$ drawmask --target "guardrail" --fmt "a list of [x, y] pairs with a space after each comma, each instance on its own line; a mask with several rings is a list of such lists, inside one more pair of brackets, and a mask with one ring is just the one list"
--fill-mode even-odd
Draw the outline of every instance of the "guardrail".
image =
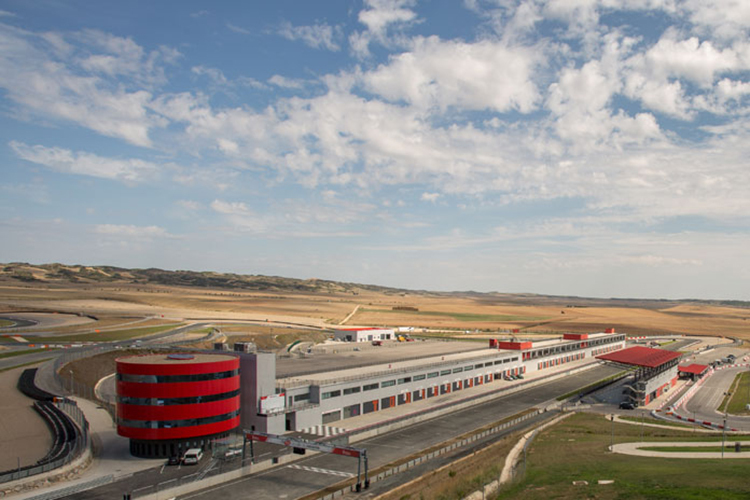
[[28, 500], [55, 500], [84, 491], [108, 484], [114, 481], [114, 475], [107, 475], [87, 482], [53, 491], [48, 492], [25, 499]]
[[38, 410], [45, 420], [49, 422], [54, 434], [54, 443], [48, 455], [32, 466], [23, 467], [13, 471], [8, 471], [0, 475], [0, 484], [52, 471], [69, 463], [78, 457], [89, 446], [89, 439], [88, 424], [83, 413], [73, 401], [63, 400], [54, 403], [54, 411], [48, 407]]

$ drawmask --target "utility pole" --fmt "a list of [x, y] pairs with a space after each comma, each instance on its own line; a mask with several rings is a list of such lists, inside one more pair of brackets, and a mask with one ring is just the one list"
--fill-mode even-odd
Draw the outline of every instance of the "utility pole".
[[644, 412], [645, 411], [641, 410], [641, 442], [643, 442], [644, 423]]
[[722, 445], [721, 458], [723, 459], [724, 457], [725, 439], [727, 422], [728, 412], [729, 397], [731, 396], [731, 392], [725, 392], [724, 394], [727, 399], [725, 406], [725, 412], [723, 421], [722, 438]]

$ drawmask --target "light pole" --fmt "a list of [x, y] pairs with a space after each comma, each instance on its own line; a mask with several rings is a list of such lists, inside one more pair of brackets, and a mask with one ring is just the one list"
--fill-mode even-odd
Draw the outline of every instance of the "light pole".
[[722, 438], [722, 445], [721, 458], [723, 459], [724, 457], [725, 439], [727, 422], [728, 412], [729, 397], [731, 396], [731, 392], [725, 392], [724, 394], [727, 400], [725, 406], [725, 412], [723, 421]]
[[616, 415], [612, 414], [611, 415], [611, 447], [610, 447], [612, 454], [614, 451], [614, 416]]
[[693, 434], [695, 434], [697, 425], [697, 423], [695, 419], [696, 415], [696, 413], [697, 412], [693, 411]]
[[641, 442], [643, 442], [644, 423], [644, 417], [645, 419], [644, 413], [645, 413], [642, 409], [641, 412]]

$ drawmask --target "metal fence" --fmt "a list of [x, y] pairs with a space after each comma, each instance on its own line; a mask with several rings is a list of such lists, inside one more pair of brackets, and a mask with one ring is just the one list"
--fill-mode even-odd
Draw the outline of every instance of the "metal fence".
[[89, 425], [83, 413], [73, 401], [67, 400], [63, 400], [54, 403], [56, 407], [65, 413], [77, 426], [76, 438], [71, 442], [66, 443], [67, 450], [62, 458], [41, 465], [28, 467], [20, 468], [15, 471], [3, 473], [0, 477], [0, 483], [13, 481], [48, 472], [68, 464], [81, 455], [89, 444]]

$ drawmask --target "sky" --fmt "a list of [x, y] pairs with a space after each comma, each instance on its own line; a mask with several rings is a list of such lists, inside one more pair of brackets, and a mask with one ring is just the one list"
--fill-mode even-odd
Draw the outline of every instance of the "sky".
[[414, 289], [647, 298], [750, 299], [750, 2], [743, 0], [381, 0], [312, 2], [281, 0], [270, 2], [0, 0], [0, 262], [62, 263], [227, 272], [325, 279]]

